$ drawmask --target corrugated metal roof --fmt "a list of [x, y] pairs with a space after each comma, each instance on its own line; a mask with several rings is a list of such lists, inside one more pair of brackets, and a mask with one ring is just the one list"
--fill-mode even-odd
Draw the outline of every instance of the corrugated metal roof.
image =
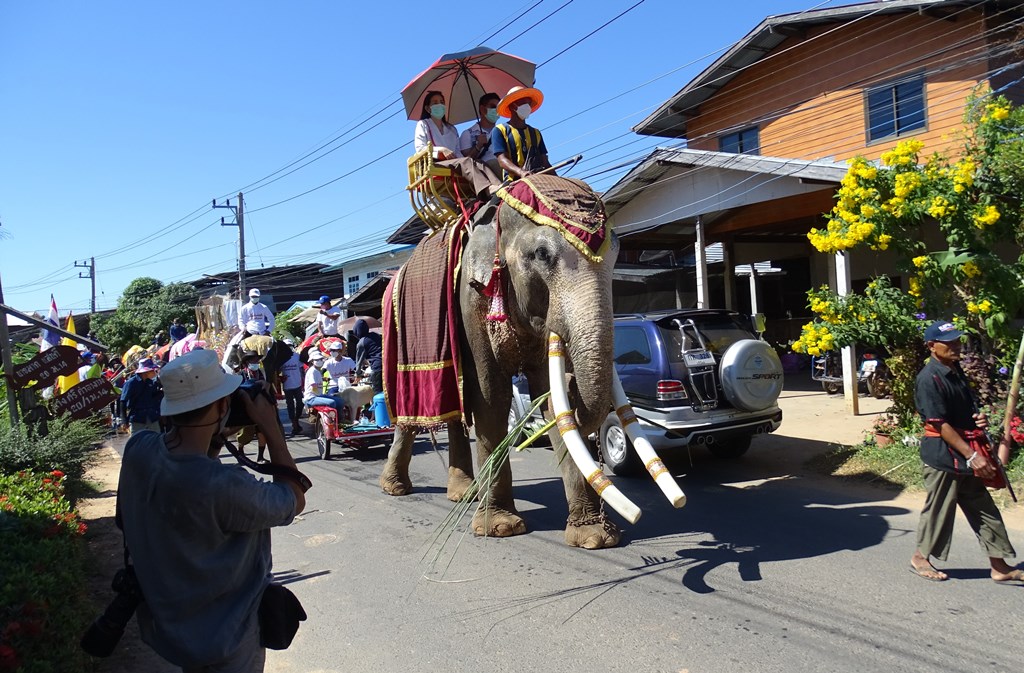
[[811, 26], [848, 21], [872, 14], [882, 15], [982, 4], [977, 1], [963, 0], [880, 0], [835, 8], [813, 10], [767, 17], [747, 35], [644, 120], [634, 127], [633, 131], [639, 134], [677, 138], [685, 138], [687, 133], [686, 121], [702, 103], [711, 97], [743, 69], [767, 56], [772, 50], [796, 32]]
[[[788, 191], [809, 191], [808, 184], [838, 185], [847, 171], [847, 164], [820, 160], [814, 161], [767, 156], [738, 154], [700, 150], [658, 148], [602, 195], [608, 217], [612, 219], [616, 231], [624, 234], [633, 231], [638, 223], [625, 221], [616, 221], [615, 214], [627, 204], [638, 198], [650, 187], [665, 188], [668, 181], [679, 177], [692, 178], [672, 184], [673, 217], [677, 220], [777, 198], [779, 189], [787, 185]], [[763, 185], [770, 185], [775, 191], [769, 194], [749, 180], [749, 176], [764, 176]], [[714, 180], [697, 182], [696, 178], [700, 172], [717, 172]], [[670, 171], [676, 175], [665, 178]]]

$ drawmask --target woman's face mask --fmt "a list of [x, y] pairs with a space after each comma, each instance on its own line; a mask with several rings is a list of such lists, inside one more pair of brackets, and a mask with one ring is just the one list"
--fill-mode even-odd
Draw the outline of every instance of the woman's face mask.
[[251, 371], [258, 371], [260, 367], [261, 366], [257, 363], [248, 363], [247, 368]]
[[485, 116], [488, 121], [493, 124], [497, 121], [499, 117], [498, 112], [496, 108], [489, 108], [487, 111]]
[[524, 121], [526, 121], [532, 112], [532, 108], [529, 103], [525, 103], [520, 105], [515, 109], [519, 117]]
[[434, 104], [429, 107], [429, 111], [432, 118], [439, 120], [445, 116], [446, 106], [442, 103], [440, 104]]

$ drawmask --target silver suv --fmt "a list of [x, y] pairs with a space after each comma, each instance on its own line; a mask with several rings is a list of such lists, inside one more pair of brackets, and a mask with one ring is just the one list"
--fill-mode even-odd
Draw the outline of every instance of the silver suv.
[[[683, 309], [615, 317], [614, 362], [624, 390], [637, 415], [641, 430], [658, 452], [695, 445], [707, 447], [716, 457], [737, 458], [749, 449], [752, 436], [775, 431], [781, 425], [782, 413], [776, 402], [783, 387], [783, 370], [776, 351], [754, 331], [754, 319], [734, 311], [709, 309]], [[617, 474], [629, 475], [644, 469], [614, 411], [600, 428], [600, 444], [604, 461]]]

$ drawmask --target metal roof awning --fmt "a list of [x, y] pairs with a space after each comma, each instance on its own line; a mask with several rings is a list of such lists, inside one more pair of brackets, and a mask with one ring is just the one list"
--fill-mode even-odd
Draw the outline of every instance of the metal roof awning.
[[677, 233], [692, 233], [697, 217], [709, 219], [746, 206], [824, 191], [832, 192], [847, 172], [847, 165], [828, 161], [816, 161], [687, 149], [657, 149], [603, 194], [603, 198], [611, 226], [620, 237], [669, 226]]

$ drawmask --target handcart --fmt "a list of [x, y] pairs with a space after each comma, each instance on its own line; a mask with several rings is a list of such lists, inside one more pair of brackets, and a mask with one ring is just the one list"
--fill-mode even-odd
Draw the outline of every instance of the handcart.
[[386, 413], [377, 412], [375, 416], [381, 416], [380, 421], [383, 425], [378, 425], [378, 421], [365, 417], [354, 421], [349, 418], [348, 408], [338, 410], [325, 405], [312, 407], [309, 411], [310, 419], [314, 429], [319, 457], [325, 460], [330, 458], [333, 445], [337, 444], [341, 446], [360, 450], [376, 444], [388, 444], [393, 440], [395, 428], [391, 425]]

